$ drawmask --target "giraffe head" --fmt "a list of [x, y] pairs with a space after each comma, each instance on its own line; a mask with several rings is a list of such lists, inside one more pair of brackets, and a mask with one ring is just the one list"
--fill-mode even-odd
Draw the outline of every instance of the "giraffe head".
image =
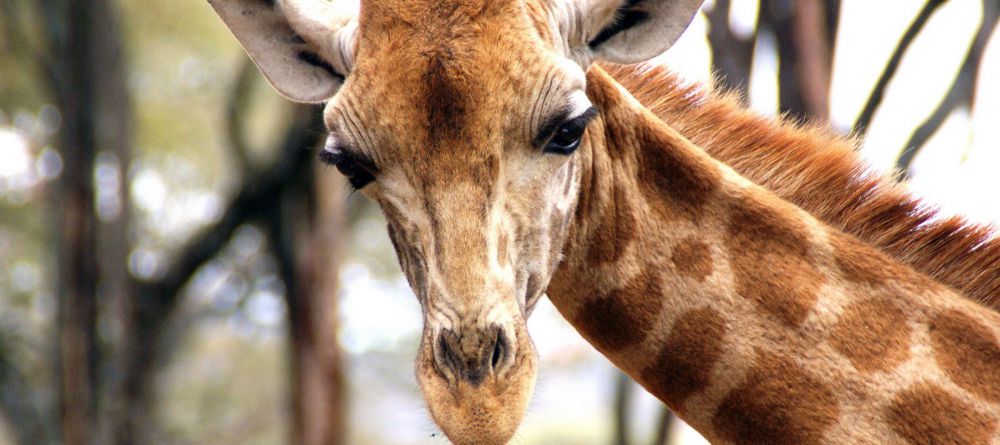
[[325, 102], [325, 119], [330, 135], [320, 158], [338, 168], [356, 188], [381, 205], [403, 271], [422, 306], [424, 329], [416, 365], [418, 381], [435, 420], [453, 442], [491, 444], [508, 442], [520, 422], [534, 387], [537, 356], [524, 324], [558, 264], [577, 200], [581, 169], [576, 152], [595, 142], [584, 135], [588, 122], [599, 113], [585, 95], [585, 69], [598, 58], [627, 64], [651, 58], [671, 46], [701, 5], [698, 0], [364, 0], [359, 7], [314, 0], [209, 0], [274, 87], [288, 98], [302, 102]]

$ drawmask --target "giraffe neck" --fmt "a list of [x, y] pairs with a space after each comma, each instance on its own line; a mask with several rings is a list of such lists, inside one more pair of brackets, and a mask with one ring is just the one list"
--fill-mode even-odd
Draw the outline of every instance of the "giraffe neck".
[[975, 224], [964, 218], [945, 214], [911, 194], [891, 177], [875, 171], [858, 155], [855, 142], [823, 127], [806, 126], [756, 114], [744, 107], [736, 97], [725, 93], [710, 93], [703, 86], [686, 82], [663, 67], [616, 66], [607, 66], [610, 74], [658, 117], [716, 159], [725, 163], [743, 176], [807, 211], [825, 223], [849, 233], [894, 259], [996, 310], [1000, 310], [1000, 241], [996, 227]]
[[926, 441], [982, 443], [1000, 439], [1000, 316], [893, 261], [746, 180], [693, 145], [645, 109], [599, 68], [588, 73], [588, 95], [602, 111], [579, 154], [580, 194], [563, 261], [547, 290], [555, 306], [595, 347], [707, 437], [720, 442], [780, 443]]

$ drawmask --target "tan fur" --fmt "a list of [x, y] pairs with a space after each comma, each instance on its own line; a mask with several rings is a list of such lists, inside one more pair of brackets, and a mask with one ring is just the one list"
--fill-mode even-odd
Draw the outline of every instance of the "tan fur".
[[857, 154], [855, 142], [824, 128], [764, 117], [747, 110], [734, 95], [707, 92], [703, 87], [687, 83], [664, 67], [648, 67], [605, 65], [609, 73], [655, 114], [717, 159], [729, 165], [742, 175], [808, 211], [823, 221], [855, 236], [892, 257], [989, 306], [1000, 309], [1000, 240], [994, 227], [974, 224], [959, 216], [941, 217], [935, 209], [913, 196], [891, 178], [873, 172]]

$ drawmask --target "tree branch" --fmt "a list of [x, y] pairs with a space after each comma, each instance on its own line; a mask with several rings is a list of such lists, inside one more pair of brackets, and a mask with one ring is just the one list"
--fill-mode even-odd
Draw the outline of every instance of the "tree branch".
[[983, 0], [983, 16], [975, 38], [967, 53], [957, 76], [942, 101], [926, 120], [916, 129], [904, 146], [904, 149], [896, 161], [896, 169], [905, 177], [909, 177], [909, 169], [920, 150], [937, 131], [950, 114], [958, 107], [971, 107], [974, 100], [975, 87], [978, 80], [980, 66], [984, 51], [990, 37], [997, 26], [1000, 15], [1000, 7], [992, 0]]
[[860, 137], [865, 135], [872, 120], [875, 112], [883, 100], [886, 88], [895, 75], [903, 56], [931, 16], [946, 0], [928, 0], [905, 32], [886, 65], [870, 95], [861, 113], [852, 127], [852, 133]]
[[756, 38], [756, 33], [746, 38], [740, 38], [734, 34], [729, 24], [730, 0], [717, 0], [711, 10], [706, 13], [709, 23], [708, 38], [711, 49], [713, 70], [720, 76], [719, 81], [727, 89], [738, 92], [745, 99], [749, 97], [749, 80]]
[[247, 176], [251, 176], [254, 170], [249, 153], [249, 145], [246, 140], [242, 126], [245, 119], [244, 112], [248, 107], [250, 93], [256, 73], [256, 67], [248, 57], [244, 57], [242, 61], [226, 105], [226, 133], [230, 148], [241, 169]]
[[322, 125], [322, 115], [317, 109], [303, 107], [305, 118], [297, 118], [288, 130], [278, 151], [281, 155], [270, 168], [252, 177], [246, 177], [243, 185], [218, 221], [204, 229], [187, 243], [164, 277], [152, 282], [135, 283], [136, 295], [133, 318], [136, 340], [129, 352], [128, 369], [126, 379], [126, 396], [131, 398], [128, 426], [115, 441], [121, 444], [143, 443], [147, 431], [146, 424], [151, 414], [142, 411], [150, 397], [152, 371], [162, 358], [160, 340], [164, 325], [181, 301], [181, 291], [192, 276], [224, 247], [238, 227], [274, 210], [286, 183], [294, 180], [304, 169], [308, 168], [314, 157], [312, 149], [319, 141]]
[[795, 39], [798, 64], [795, 68], [796, 80], [806, 114], [821, 121], [829, 120], [829, 95], [832, 59], [830, 34], [826, 28], [828, 21], [826, 17], [831, 13], [825, 9], [827, 4], [818, 0], [800, 0], [793, 6], [793, 34]]
[[280, 192], [284, 183], [292, 179], [300, 173], [302, 168], [307, 168], [313, 157], [309, 149], [318, 142], [322, 123], [321, 116], [314, 110], [310, 108], [310, 117], [306, 119], [298, 119], [287, 132], [279, 151], [283, 156], [270, 168], [254, 177], [248, 178], [219, 221], [203, 230], [188, 243], [164, 277], [154, 282], [140, 284], [145, 293], [155, 295], [161, 300], [160, 307], [169, 307], [177, 297], [178, 292], [195, 271], [215, 255], [225, 244], [236, 228], [256, 216], [269, 210], [261, 205], [272, 202], [274, 195]]

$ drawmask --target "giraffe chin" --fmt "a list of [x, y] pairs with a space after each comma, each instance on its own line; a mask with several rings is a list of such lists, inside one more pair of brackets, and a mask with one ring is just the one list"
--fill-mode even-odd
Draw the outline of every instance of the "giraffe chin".
[[[523, 418], [534, 389], [537, 372], [537, 354], [531, 341], [522, 340], [518, 346], [518, 356], [515, 361], [515, 365], [499, 375], [490, 375], [476, 386], [466, 381], [451, 382], [436, 371], [430, 359], [430, 348], [422, 347], [417, 362], [417, 379], [433, 419], [450, 441], [457, 445], [506, 445], [514, 435]], [[525, 333], [519, 337], [526, 340]]]

